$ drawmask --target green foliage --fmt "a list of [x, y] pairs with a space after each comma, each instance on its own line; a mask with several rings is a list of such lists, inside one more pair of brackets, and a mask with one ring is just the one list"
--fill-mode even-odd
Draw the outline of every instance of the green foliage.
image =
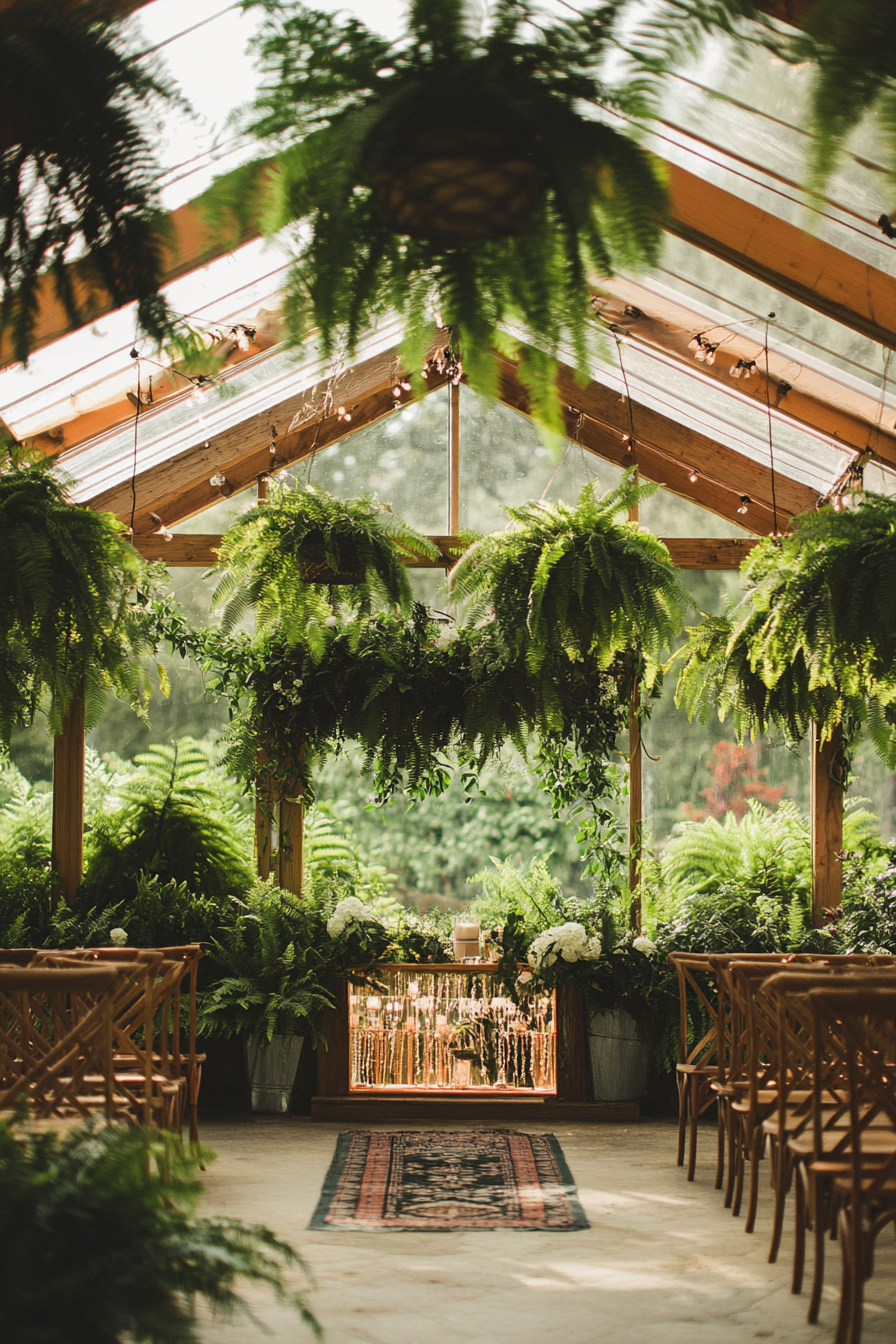
[[877, 752], [892, 766], [896, 757], [896, 499], [867, 493], [855, 509], [836, 512], [831, 506], [795, 518], [793, 535], [764, 539], [744, 562], [743, 571], [749, 589], [727, 618], [712, 618], [690, 633], [677, 699], [692, 714], [716, 709], [722, 719], [730, 712], [742, 741], [747, 733], [757, 735], [776, 722], [794, 739], [804, 737], [813, 718], [827, 734], [842, 723], [849, 734], [866, 717]]
[[567, 915], [560, 885], [550, 872], [545, 859], [535, 858], [524, 868], [510, 860], [491, 857], [490, 866], [482, 869], [470, 880], [481, 885], [481, 891], [469, 904], [468, 913], [480, 919], [483, 929], [501, 928], [512, 914], [518, 917], [521, 929], [529, 941], [539, 932], [557, 923], [562, 923]]
[[15, 1344], [122, 1344], [127, 1338], [151, 1344], [198, 1344], [197, 1300], [201, 1301], [226, 1320], [249, 1310], [236, 1290], [239, 1279], [266, 1285], [319, 1336], [321, 1332], [302, 1295], [286, 1286], [284, 1270], [305, 1265], [293, 1249], [264, 1227], [226, 1218], [197, 1218], [193, 1211], [202, 1188], [196, 1180], [199, 1161], [213, 1156], [205, 1150], [187, 1149], [175, 1135], [134, 1128], [88, 1124], [66, 1135], [30, 1133], [4, 1120], [0, 1126], [0, 1328], [3, 1338]]
[[[811, 839], [809, 819], [786, 801], [772, 813], [754, 801], [740, 822], [730, 813], [722, 823], [715, 818], [680, 824], [659, 858], [644, 868], [644, 897], [661, 919], [658, 939], [663, 950], [717, 951], [790, 951], [808, 949], [819, 939], [832, 951], [829, 936], [811, 931]], [[879, 865], [874, 835], [876, 818], [855, 801], [847, 807], [844, 822], [844, 851], [863, 855], [866, 874]]]
[[570, 891], [582, 885], [582, 863], [575, 841], [575, 830], [563, 817], [553, 818], [550, 800], [527, 761], [517, 751], [505, 750], [494, 765], [486, 765], [477, 775], [474, 787], [465, 787], [460, 773], [455, 770], [449, 787], [439, 796], [412, 800], [410, 805], [398, 797], [380, 808], [372, 804], [372, 787], [357, 749], [349, 745], [315, 772], [315, 790], [323, 808], [351, 827], [356, 847], [375, 864], [386, 864], [395, 876], [395, 891], [405, 902], [426, 907], [435, 900], [462, 904], [469, 898], [464, 884], [481, 869], [484, 855], [499, 854], [526, 864], [534, 856], [550, 857], [551, 868]]
[[141, 770], [121, 784], [122, 807], [108, 815], [94, 815], [87, 840], [85, 877], [78, 899], [85, 906], [130, 899], [137, 889], [140, 873], [152, 874], [167, 883], [185, 884], [194, 894], [215, 901], [245, 891], [252, 882], [251, 851], [238, 828], [236, 810], [222, 811], [218, 794], [208, 779], [209, 755], [189, 738], [170, 746], [156, 745], [135, 759]]
[[[534, 341], [521, 370], [543, 419], [558, 420], [552, 385], [557, 352], [564, 342], [572, 345], [583, 374], [595, 347], [596, 327], [589, 321], [588, 276], [656, 260], [664, 195], [658, 170], [645, 152], [596, 109], [644, 110], [643, 87], [610, 88], [596, 73], [614, 41], [613, 25], [623, 0], [558, 19], [527, 0], [497, 0], [481, 33], [473, 30], [462, 0], [415, 0], [403, 39], [390, 44], [354, 18], [272, 0], [244, 0], [265, 12], [257, 46], [265, 79], [247, 127], [278, 155], [266, 222], [271, 232], [291, 225], [296, 242], [286, 312], [293, 336], [299, 343], [317, 329], [327, 356], [344, 340], [350, 357], [360, 336], [387, 310], [398, 312], [405, 326], [408, 364], [416, 369], [430, 339], [431, 316], [439, 314], [478, 385], [488, 391], [496, 381], [492, 350], [513, 346], [501, 328], [510, 321], [525, 323]], [[474, 232], [489, 225], [487, 204], [472, 220], [473, 234], [439, 236], [439, 227], [414, 229], [414, 237], [394, 232], [385, 200], [388, 179], [410, 180], [418, 160], [463, 159], [484, 142], [503, 146], [497, 157], [526, 167], [534, 183], [534, 208], [512, 236], [488, 238]], [[228, 208], [234, 189], [224, 182], [221, 205]], [[301, 220], [311, 225], [306, 235], [294, 226]]]
[[315, 650], [323, 647], [325, 624], [340, 604], [335, 587], [304, 582], [300, 573], [303, 557], [317, 553], [335, 575], [356, 576], [345, 595], [350, 608], [368, 614], [377, 602], [409, 612], [413, 599], [403, 558], [438, 558], [434, 544], [399, 521], [389, 508], [370, 498], [344, 501], [309, 486], [300, 490], [280, 481], [270, 483], [270, 499], [237, 519], [225, 535], [216, 569], [221, 577], [213, 600], [226, 603], [222, 628], [230, 631], [254, 608], [257, 628], [263, 632], [275, 625], [288, 640], [302, 640]]
[[[92, 5], [60, 6], [51, 0], [30, 0], [6, 6], [0, 16], [0, 68], [3, 72], [4, 110], [0, 123], [0, 285], [0, 332], [11, 331], [16, 357], [26, 361], [32, 342], [41, 278], [48, 271], [73, 328], [89, 320], [84, 301], [87, 294], [100, 286], [111, 296], [113, 309], [136, 300], [141, 327], [158, 338], [170, 328], [171, 318], [159, 288], [163, 276], [165, 232], [158, 199], [158, 166], [148, 125], [173, 94], [154, 66], [128, 48], [117, 25], [100, 22]], [[88, 254], [80, 259], [78, 288], [64, 267], [74, 249]]]
[[[896, 867], [893, 862], [896, 857], [892, 848], [884, 853], [887, 864], [885, 870], [868, 881], [866, 873], [853, 874], [853, 882], [845, 882], [841, 909], [832, 916], [832, 931], [844, 951], [863, 953], [893, 953], [896, 949]], [[855, 881], [856, 876], [866, 880]]]
[[146, 622], [145, 592], [152, 574], [125, 539], [123, 527], [114, 516], [71, 504], [50, 462], [13, 459], [0, 466], [0, 743], [7, 746], [15, 726], [32, 723], [45, 694], [50, 731], [60, 733], [63, 717], [77, 689], [83, 684], [88, 728], [100, 718], [107, 689], [139, 703], [150, 685], [139, 663], [140, 652], [152, 646]]
[[663, 543], [627, 518], [640, 499], [655, 492], [655, 485], [637, 485], [634, 472], [628, 473], [619, 487], [596, 498], [594, 482], [585, 485], [576, 507], [535, 502], [506, 510], [511, 524], [470, 547], [452, 571], [456, 599], [477, 601], [491, 610], [510, 651], [524, 656], [534, 675], [543, 674], [542, 691], [546, 705], [550, 705], [552, 676], [559, 660], [579, 661], [596, 653], [601, 666], [609, 667], [615, 657], [634, 648], [655, 659], [680, 631], [684, 612], [691, 604]]
[[273, 885], [257, 881], [242, 902], [231, 898], [231, 912], [209, 955], [215, 979], [213, 987], [201, 996], [199, 1023], [201, 1033], [227, 1035], [260, 1034], [270, 1041], [275, 1034], [290, 1035], [309, 1030], [315, 1045], [322, 1011], [336, 1006], [328, 980], [335, 974], [332, 947], [320, 909], [313, 901], [299, 899]]
[[43, 861], [43, 855], [26, 848], [17, 852], [5, 847], [0, 855], [0, 947], [11, 947], [52, 945], [51, 931], [53, 927], [52, 894], [52, 880], [48, 865]]

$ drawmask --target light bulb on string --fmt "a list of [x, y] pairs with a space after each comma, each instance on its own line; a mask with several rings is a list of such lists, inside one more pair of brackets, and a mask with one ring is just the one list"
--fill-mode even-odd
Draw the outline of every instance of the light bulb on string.
[[753, 502], [749, 496], [745, 494], [740, 496], [740, 504], [737, 510], [738, 514], [745, 515], [747, 514], [749, 504]]
[[689, 475], [689, 479], [691, 483], [696, 483], [699, 478], [699, 474], [695, 468], [691, 468]]

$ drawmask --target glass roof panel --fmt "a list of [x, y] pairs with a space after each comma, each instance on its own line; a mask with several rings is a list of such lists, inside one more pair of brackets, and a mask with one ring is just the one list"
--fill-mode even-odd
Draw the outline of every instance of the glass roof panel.
[[425, 534], [444, 535], [448, 533], [448, 390], [445, 386], [395, 413], [364, 427], [297, 464], [289, 473], [299, 481], [319, 487], [340, 498], [353, 498], [365, 493], [375, 494], [411, 526]]

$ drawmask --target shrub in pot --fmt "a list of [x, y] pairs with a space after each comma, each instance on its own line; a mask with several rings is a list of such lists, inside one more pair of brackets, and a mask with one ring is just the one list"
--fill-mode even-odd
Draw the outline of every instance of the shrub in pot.
[[214, 984], [200, 995], [198, 1028], [200, 1035], [240, 1036], [247, 1051], [253, 1110], [287, 1112], [305, 1035], [316, 1045], [322, 1011], [336, 1006], [331, 986], [332, 964], [326, 926], [316, 906], [272, 885], [258, 881], [243, 901], [231, 897], [230, 914], [208, 955]]

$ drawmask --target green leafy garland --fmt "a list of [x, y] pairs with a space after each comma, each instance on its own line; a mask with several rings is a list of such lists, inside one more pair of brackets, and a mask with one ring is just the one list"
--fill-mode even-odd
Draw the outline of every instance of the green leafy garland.
[[749, 591], [727, 618], [710, 619], [690, 633], [677, 698], [691, 715], [715, 709], [722, 718], [731, 713], [741, 739], [778, 723], [794, 739], [804, 738], [814, 718], [826, 736], [843, 724], [849, 733], [867, 718], [878, 753], [891, 765], [896, 764], [896, 499], [869, 493], [855, 509], [837, 511], [831, 506], [794, 518], [794, 532], [780, 539], [766, 538], [753, 549], [742, 568]]
[[[350, 357], [360, 336], [387, 310], [403, 318], [409, 368], [420, 368], [434, 315], [453, 331], [453, 343], [482, 391], [495, 389], [493, 349], [514, 347], [500, 329], [514, 320], [527, 326], [533, 347], [521, 369], [541, 417], [558, 420], [552, 384], [558, 349], [568, 341], [584, 374], [595, 348], [596, 329], [590, 320], [588, 274], [651, 263], [657, 258], [665, 197], [658, 170], [648, 154], [596, 110], [645, 111], [644, 86], [612, 90], [595, 73], [614, 46], [614, 23], [626, 0], [618, 0], [557, 20], [529, 0], [496, 0], [484, 31], [478, 33], [463, 0], [412, 0], [406, 34], [391, 44], [354, 19], [328, 14], [291, 0], [245, 0], [266, 12], [257, 46], [265, 79], [248, 128], [278, 155], [266, 225], [270, 231], [292, 227], [297, 242], [285, 310], [294, 340], [302, 343], [315, 327], [328, 356], [343, 339]], [[440, 214], [431, 202], [444, 199], [441, 224], [418, 228], [395, 219], [389, 194], [404, 193], [425, 177], [429, 213]], [[488, 237], [497, 212], [486, 193], [494, 174], [518, 180], [525, 203], [503, 229]], [[238, 182], [256, 182], [258, 165], [250, 164], [220, 181], [220, 205], [228, 208]], [[473, 197], [462, 228], [448, 233], [447, 212]], [[451, 175], [471, 159], [482, 166], [458, 184]], [[307, 239], [295, 227], [301, 220], [311, 223]]]
[[152, 573], [125, 539], [124, 529], [114, 516], [71, 504], [50, 462], [15, 458], [0, 466], [0, 743], [7, 744], [14, 727], [31, 724], [46, 693], [50, 732], [61, 733], [63, 718], [77, 689], [84, 686], [87, 728], [99, 721], [107, 689], [130, 698], [138, 708], [148, 695], [149, 681], [140, 664], [140, 655], [155, 645], [146, 598], [153, 585]]

